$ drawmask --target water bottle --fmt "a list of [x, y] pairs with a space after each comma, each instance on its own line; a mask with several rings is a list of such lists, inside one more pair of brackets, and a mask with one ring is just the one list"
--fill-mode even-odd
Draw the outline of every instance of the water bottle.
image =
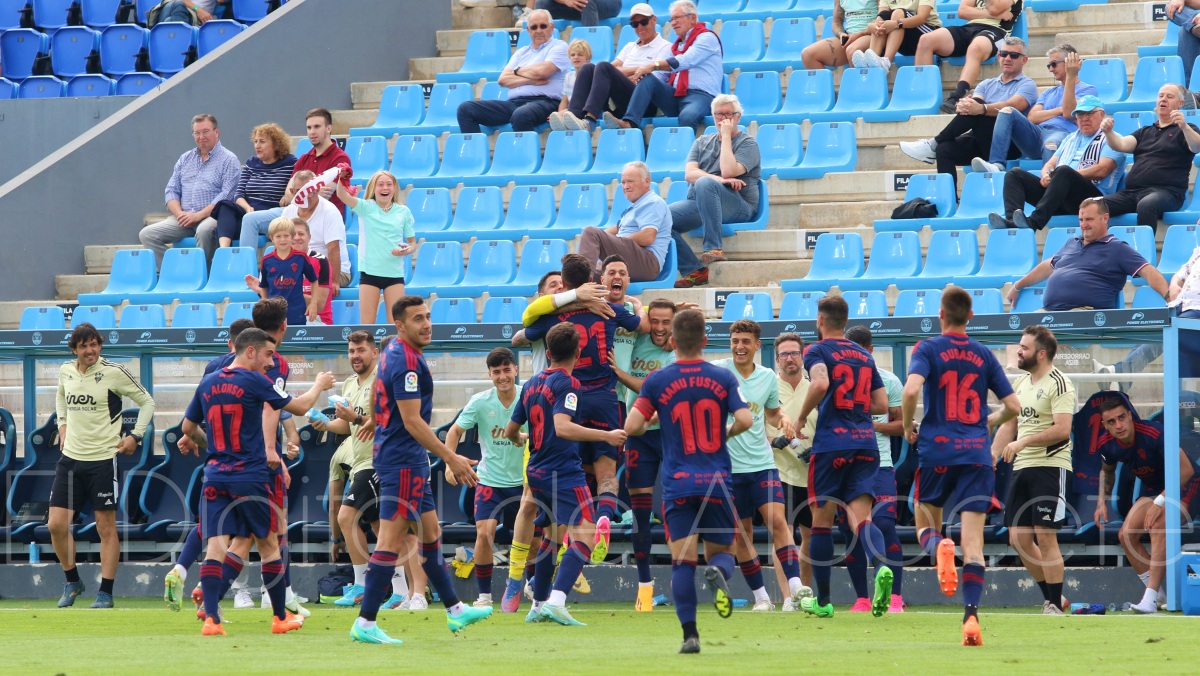
[[331, 405], [341, 405], [348, 408], [350, 407], [350, 403], [348, 399], [339, 395], [329, 395], [328, 400]]
[[40, 546], [34, 542], [29, 545], [29, 562], [32, 564], [36, 564], [40, 563]]
[[652, 602], [652, 606], [665, 606], [671, 604], [666, 595], [659, 594], [661, 595], [654, 596]]
[[1110, 603], [1107, 608], [1108, 612], [1113, 613], [1118, 612], [1119, 608], [1118, 607], [1115, 603]]
[[320, 422], [325, 423], [329, 423], [330, 419], [320, 410], [314, 407], [307, 412], [306, 416], [310, 423]]
[[750, 602], [746, 599], [736, 598], [731, 600], [734, 608], [743, 608], [748, 606]]

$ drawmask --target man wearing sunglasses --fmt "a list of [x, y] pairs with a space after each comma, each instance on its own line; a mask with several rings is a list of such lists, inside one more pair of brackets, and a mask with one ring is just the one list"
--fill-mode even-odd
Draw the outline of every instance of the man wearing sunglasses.
[[1044, 91], [1025, 117], [1012, 108], [1001, 109], [995, 124], [990, 152], [987, 160], [981, 157], [972, 160], [972, 169], [981, 172], [998, 172], [1006, 170], [1006, 160], [1014, 156], [1048, 160], [1053, 156], [1060, 142], [1078, 128], [1073, 118], [1076, 102], [1086, 96], [1099, 94], [1094, 86], [1079, 81], [1078, 76], [1082, 60], [1074, 47], [1068, 44], [1061, 44], [1049, 49], [1047, 68], [1059, 84]]
[[551, 14], [542, 8], [531, 13], [526, 27], [531, 39], [530, 45], [518, 49], [507, 63], [498, 80], [501, 86], [508, 88], [508, 100], [475, 100], [462, 103], [457, 110], [457, 117], [461, 133], [481, 133], [481, 125], [497, 128], [511, 122], [514, 132], [532, 131], [546, 120], [550, 113], [557, 110], [562, 94], [564, 77], [570, 66], [566, 42], [552, 37], [554, 28]]
[[962, 0], [957, 12], [959, 19], [966, 19], [968, 23], [960, 26], [946, 26], [921, 36], [916, 50], [915, 65], [933, 65], [935, 54], [944, 57], [966, 56], [956, 89], [946, 98], [941, 107], [943, 113], [952, 114], [956, 112], [957, 103], [964, 98], [977, 79], [983, 62], [997, 54], [998, 43], [1011, 33], [1023, 9], [1024, 0]]
[[1037, 100], [1037, 85], [1022, 71], [1027, 60], [1026, 45], [1019, 37], [1009, 37], [1004, 39], [998, 52], [1001, 72], [999, 76], [981, 82], [972, 95], [957, 101], [955, 109], [956, 115], [944, 129], [934, 138], [899, 143], [901, 151], [914, 159], [929, 164], [936, 164], [938, 172], [949, 174], [956, 183], [956, 167], [968, 165], [973, 159], [989, 154], [998, 113], [1007, 107], [1023, 113]]
[[600, 20], [616, 17], [621, 9], [621, 0], [537, 0], [536, 5], [537, 9], [548, 11], [553, 18], [577, 21], [582, 21], [583, 26], [598, 26]]

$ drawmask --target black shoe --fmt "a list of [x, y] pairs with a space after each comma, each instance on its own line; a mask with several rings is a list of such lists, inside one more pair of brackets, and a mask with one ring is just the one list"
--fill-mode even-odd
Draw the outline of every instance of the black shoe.
[[698, 637], [689, 637], [683, 642], [679, 652], [681, 654], [696, 654], [700, 653], [700, 643]]
[[940, 109], [941, 112], [947, 114], [956, 114], [956, 106], [961, 97], [950, 95], [942, 102]]
[[1013, 212], [1012, 221], [1016, 228], [1023, 229], [1033, 229], [1032, 225], [1023, 211], [1018, 210]]
[[1001, 214], [995, 213], [990, 213], [988, 216], [988, 220], [989, 228], [993, 230], [1011, 229], [1015, 227], [1013, 220], [1005, 219]]

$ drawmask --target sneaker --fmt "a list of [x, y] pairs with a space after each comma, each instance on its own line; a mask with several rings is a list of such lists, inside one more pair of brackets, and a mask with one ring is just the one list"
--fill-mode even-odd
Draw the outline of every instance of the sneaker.
[[493, 613], [493, 608], [489, 606], [481, 608], [475, 607], [465, 606], [457, 616], [452, 616], [447, 612], [447, 622], [449, 630], [456, 634], [469, 625], [480, 622], [488, 618]]
[[709, 273], [708, 268], [704, 267], [695, 270], [676, 281], [673, 288], [692, 288], [698, 286], [703, 286], [709, 284]]
[[1013, 213], [1013, 222], [1015, 227], [1023, 229], [1033, 229], [1033, 228], [1026, 215], [1023, 211], [1018, 210]]
[[592, 129], [592, 124], [590, 120], [579, 118], [569, 111], [565, 111], [560, 114], [560, 120], [563, 125], [565, 130], [582, 131], [590, 132]]
[[757, 612], [761, 613], [772, 612], [775, 610], [775, 605], [768, 599], [764, 600], [760, 600], [755, 603], [751, 610], [753, 612]]
[[522, 583], [520, 580], [514, 580], [509, 577], [506, 581], [506, 588], [502, 598], [501, 609], [503, 613], [514, 613], [519, 609]]
[[533, 603], [534, 599], [534, 578], [531, 577], [524, 587], [523, 593], [526, 599]]
[[223, 636], [227, 635], [226, 632], [221, 623], [214, 622], [211, 618], [206, 618], [202, 630], [202, 636]]
[[799, 604], [790, 597], [784, 599], [782, 606], [781, 611], [786, 613], [791, 612], [797, 612], [799, 609]]
[[690, 637], [685, 639], [679, 651], [679, 654], [696, 654], [700, 653], [700, 643], [698, 637]]
[[1044, 601], [1041, 614], [1046, 615], [1064, 615], [1063, 611], [1057, 606], [1048, 601]]
[[370, 644], [389, 644], [399, 645], [404, 642], [399, 639], [395, 639], [391, 638], [377, 625], [367, 628], [361, 627], [356, 620], [350, 631], [350, 637], [352, 641]]
[[[306, 604], [310, 603], [310, 599], [301, 595], [292, 593], [292, 598], [299, 604]], [[289, 591], [292, 588], [288, 587]]]
[[203, 592], [200, 586], [198, 586], [191, 592], [191, 600], [195, 605], [197, 610], [203, 610]]
[[577, 593], [586, 595], [591, 593], [591, 589], [590, 584], [582, 572], [575, 581], [573, 587], [573, 591]]
[[429, 606], [428, 601], [423, 594], [413, 594], [406, 605], [405, 609], [411, 611], [423, 611], [428, 610]]
[[531, 608], [526, 617], [525, 620], [526, 623], [540, 623], [544, 620], [541, 614], [540, 615], [540, 610], [536, 610]]
[[1154, 614], [1158, 612], [1158, 607], [1156, 601], [1145, 602], [1144, 600], [1130, 606], [1130, 610], [1136, 613], [1143, 614]]
[[[248, 588], [243, 588], [236, 591], [234, 599], [234, 609], [247, 609], [255, 607], [252, 595]], [[270, 609], [270, 604], [269, 597], [264, 595], [265, 604], [262, 608]]]
[[791, 589], [791, 594], [788, 600], [792, 600], [794, 604], [798, 604], [801, 599], [812, 596], [813, 594], [812, 589], [802, 584], [797, 584], [797, 586]]
[[872, 607], [870, 599], [864, 597], [859, 597], [847, 612], [856, 613], [863, 613], [872, 611]]
[[523, 30], [532, 12], [532, 10], [527, 7], [524, 7], [515, 22], [515, 27]]
[[709, 250], [703, 252], [700, 257], [703, 264], [706, 266], [710, 265], [716, 262], [722, 262], [728, 260], [725, 252], [720, 248]]
[[904, 613], [904, 603], [901, 595], [891, 594], [890, 604], [887, 611], [889, 614], [900, 613]]
[[936, 160], [936, 144], [933, 138], [911, 141], [900, 142], [899, 146], [902, 152], [916, 160], [928, 164], [934, 164]]
[[183, 581], [180, 577], [177, 570], [173, 569], [166, 575], [164, 582], [164, 588], [163, 599], [169, 609], [175, 612], [180, 611], [181, 603], [181, 594]]
[[983, 173], [1000, 173], [1005, 171], [1005, 167], [999, 164], [986, 161], [979, 157], [971, 159], [971, 166], [973, 171]]
[[333, 605], [339, 607], [353, 607], [361, 603], [365, 590], [364, 586], [356, 584], [352, 584], [346, 588], [342, 597], [334, 601]]
[[472, 606], [476, 608], [491, 608], [493, 605], [493, 601], [492, 594], [480, 594], [473, 603]]
[[867, 52], [862, 51], [858, 51], [852, 54], [851, 60], [854, 68], [859, 69], [863, 69], [871, 67], [869, 60], [868, 62]]
[[556, 606], [546, 603], [540, 609], [540, 614], [544, 619], [552, 621], [564, 626], [586, 626], [586, 624], [579, 622], [572, 617], [565, 606]]
[[62, 595], [57, 603], [57, 607], [62, 608], [69, 607], [74, 604], [76, 598], [84, 593], [85, 589], [85, 585], [81, 582], [65, 583]]
[[90, 607], [92, 609], [110, 609], [114, 607], [114, 602], [111, 594], [104, 592], [98, 592], [96, 599]]
[[652, 585], [639, 585], [637, 598], [635, 604], [635, 610], [638, 612], [653, 612], [653, 604], [654, 589]]
[[892, 64], [891, 60], [884, 57], [879, 57], [879, 64], [877, 67], [881, 68], [886, 71], [890, 71]]
[[[1104, 364], [1093, 358], [1093, 373], [1102, 374], [1115, 374], [1116, 370], [1115, 365]], [[1120, 383], [1117, 381], [1110, 381], [1106, 389], [1114, 391], [1120, 391]]]
[[300, 604], [300, 599], [303, 597], [294, 596], [289, 602], [285, 603], [285, 610], [302, 618], [307, 618], [311, 616], [311, 612]]
[[627, 121], [617, 117], [610, 112], [605, 111], [602, 118], [604, 125], [607, 129], [628, 129], [633, 127], [633, 125]]
[[980, 628], [976, 617], [972, 616], [967, 619], [962, 628], [963, 636], [962, 645], [967, 646], [982, 646], [983, 644]]
[[894, 573], [888, 566], [884, 565], [879, 567], [876, 573], [874, 590], [871, 609], [873, 616], [878, 617], [882, 616], [887, 612], [890, 605], [892, 596], [891, 592], [894, 579]]
[[549, 125], [552, 131], [563, 131], [567, 129], [563, 119], [564, 112], [555, 111], [549, 114], [548, 121]]
[[800, 607], [805, 613], [817, 616], [819, 618], [830, 618], [834, 616], [834, 608], [832, 602], [823, 606], [818, 603], [816, 597], [808, 597], [801, 600]]
[[713, 594], [713, 604], [719, 616], [726, 619], [732, 615], [733, 604], [727, 581], [720, 568], [710, 565], [705, 570], [705, 577], [707, 581], [708, 587]]
[[591, 563], [596, 564], [603, 563], [607, 557], [611, 535], [611, 523], [609, 517], [605, 516], [601, 516], [597, 521], [595, 525], [595, 540], [591, 554]]
[[271, 634], [282, 634], [301, 629], [304, 623], [304, 618], [290, 612], [285, 612], [285, 616], [282, 620], [272, 615]]
[[382, 605], [383, 609], [393, 610], [398, 608], [406, 601], [406, 597], [400, 594], [393, 593]]
[[958, 575], [955, 563], [955, 543], [950, 538], [944, 538], [938, 545], [936, 556], [936, 565], [940, 587], [944, 596], [952, 596], [956, 593], [958, 586]]
[[882, 57], [869, 48], [868, 47], [864, 54], [867, 67], [877, 68], [890, 69], [890, 61]]
[[956, 106], [961, 97], [950, 95], [943, 102], [940, 107], [940, 112], [944, 114], [956, 114]]
[[988, 224], [990, 229], [995, 230], [1011, 229], [1016, 227], [1013, 221], [1005, 218], [1000, 214], [992, 212], [988, 216]]

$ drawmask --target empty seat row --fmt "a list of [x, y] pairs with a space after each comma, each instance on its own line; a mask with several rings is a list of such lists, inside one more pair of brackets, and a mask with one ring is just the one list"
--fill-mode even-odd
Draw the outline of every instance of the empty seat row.
[[[524, 297], [510, 297], [492, 296], [485, 301], [482, 316], [477, 319], [475, 301], [470, 298], [437, 298], [430, 303], [430, 314], [432, 323], [437, 324], [507, 323], [519, 325], [529, 301]], [[360, 322], [360, 305], [358, 300], [334, 300], [332, 304], [333, 324], [338, 325], [354, 325]], [[376, 324], [387, 324], [385, 304], [381, 302], [376, 317]]]
[[67, 82], [53, 76], [35, 76], [27, 78], [18, 84], [0, 77], [0, 99], [38, 99], [68, 97], [97, 97], [113, 95], [136, 96], [143, 94], [166, 81], [154, 73], [135, 73], [124, 74], [115, 80], [106, 76], [96, 74], [75, 76]]
[[[52, 31], [68, 27], [72, 22], [81, 21], [83, 25], [98, 29], [103, 29], [115, 23], [122, 0], [0, 0], [0, 30], [20, 27], [22, 13], [28, 10], [33, 24], [44, 30]], [[252, 24], [265, 17], [269, 10], [286, 3], [286, 0], [232, 0], [229, 15], [221, 17], [232, 19], [243, 24]], [[144, 27], [147, 22], [147, 12], [161, 3], [161, 0], [136, 0], [136, 22]], [[73, 11], [79, 12], [72, 18]]]

